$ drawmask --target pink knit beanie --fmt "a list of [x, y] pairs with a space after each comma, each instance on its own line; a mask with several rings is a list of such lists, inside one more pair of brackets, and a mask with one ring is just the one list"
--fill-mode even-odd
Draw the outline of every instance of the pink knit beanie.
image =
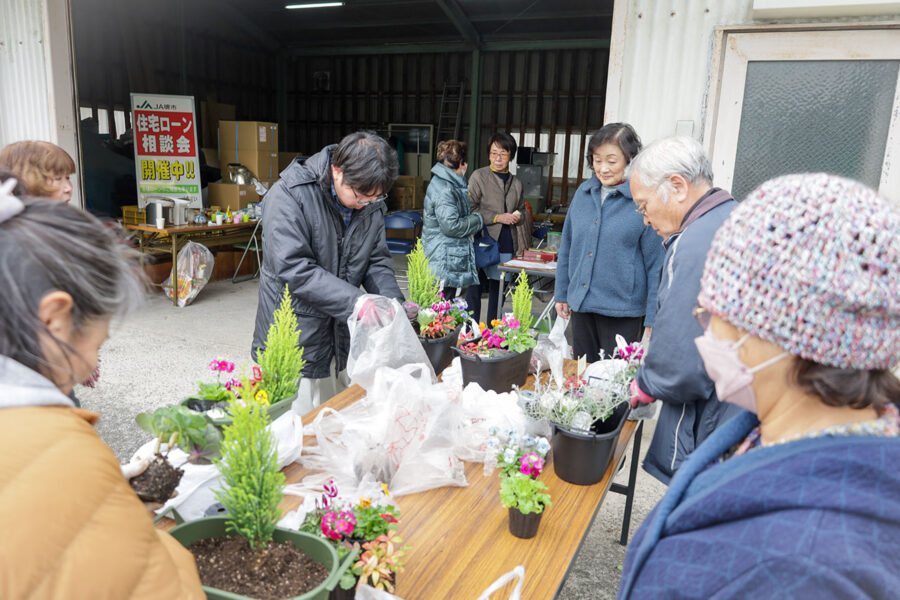
[[827, 366], [860, 369], [886, 369], [897, 363], [900, 352], [900, 214], [898, 208], [864, 185], [845, 178], [820, 173], [789, 175], [767, 181], [752, 192], [731, 214], [715, 236], [707, 256], [699, 298], [701, 305], [735, 326], [779, 346], [791, 354]]

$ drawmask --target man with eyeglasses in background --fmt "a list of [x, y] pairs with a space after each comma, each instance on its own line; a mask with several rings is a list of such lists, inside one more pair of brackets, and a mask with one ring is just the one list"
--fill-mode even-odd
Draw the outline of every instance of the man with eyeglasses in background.
[[637, 212], [664, 240], [665, 254], [657, 299], [658, 306], [652, 334], [644, 361], [632, 385], [632, 405], [660, 400], [661, 407], [653, 438], [643, 464], [646, 471], [666, 484], [687, 456], [720, 425], [740, 411], [736, 406], [718, 401], [714, 384], [706, 372], [694, 342], [703, 332], [693, 312], [697, 299], [704, 262], [714, 234], [737, 204], [728, 192], [713, 186], [712, 166], [702, 147], [696, 140], [686, 137], [671, 137], [654, 142], [641, 151], [631, 163], [630, 187]]
[[263, 254], [252, 358], [263, 346], [286, 283], [291, 294], [300, 329], [299, 343], [304, 349], [305, 366], [294, 408], [302, 413], [311, 410], [349, 385], [345, 372], [350, 340], [347, 322], [358, 298], [365, 292], [405, 301], [395, 278], [391, 255], [386, 244], [384, 226], [385, 200], [398, 174], [397, 154], [384, 139], [370, 131], [360, 131], [346, 136], [336, 145], [330, 145], [311, 157], [295, 159], [281, 174], [280, 179], [265, 196], [262, 205]]

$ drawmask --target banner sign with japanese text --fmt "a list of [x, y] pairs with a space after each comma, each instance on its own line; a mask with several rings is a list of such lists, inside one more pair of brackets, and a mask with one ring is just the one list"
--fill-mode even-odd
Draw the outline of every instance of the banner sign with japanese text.
[[139, 197], [143, 206], [145, 196], [162, 195], [191, 200], [190, 207], [201, 208], [202, 203], [194, 97], [131, 93], [131, 105], [134, 134], [135, 166]]

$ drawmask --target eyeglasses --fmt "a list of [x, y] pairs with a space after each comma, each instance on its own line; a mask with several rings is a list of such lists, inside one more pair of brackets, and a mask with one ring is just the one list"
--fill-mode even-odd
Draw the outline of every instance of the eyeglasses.
[[374, 197], [368, 197], [359, 195], [355, 188], [351, 187], [353, 193], [356, 201], [360, 205], [365, 205], [377, 202], [386, 200], [389, 194], [383, 193]]
[[643, 217], [647, 217], [646, 205], [642, 206], [638, 205], [635, 211], [637, 213]]
[[708, 310], [698, 304], [696, 304], [692, 312], [693, 315], [697, 322], [704, 331], [708, 329], [710, 324], [712, 313]]
[[509, 158], [510, 154], [509, 152], [501, 152], [492, 151], [488, 154], [492, 158]]

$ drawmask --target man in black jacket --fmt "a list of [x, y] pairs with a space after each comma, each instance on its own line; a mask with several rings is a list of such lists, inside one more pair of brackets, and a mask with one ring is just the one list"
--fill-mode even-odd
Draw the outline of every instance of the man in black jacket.
[[348, 319], [362, 290], [404, 301], [393, 271], [391, 255], [386, 244], [383, 218], [386, 208], [384, 201], [398, 174], [397, 154], [383, 139], [370, 131], [349, 134], [339, 144], [329, 146], [307, 159], [295, 159], [281, 174], [281, 178], [266, 195], [263, 202], [263, 258], [252, 357], [262, 348], [285, 285], [289, 288], [301, 331], [299, 342], [304, 349], [305, 366], [296, 409], [306, 412], [347, 385], [342, 373], [346, 366], [349, 344]]

